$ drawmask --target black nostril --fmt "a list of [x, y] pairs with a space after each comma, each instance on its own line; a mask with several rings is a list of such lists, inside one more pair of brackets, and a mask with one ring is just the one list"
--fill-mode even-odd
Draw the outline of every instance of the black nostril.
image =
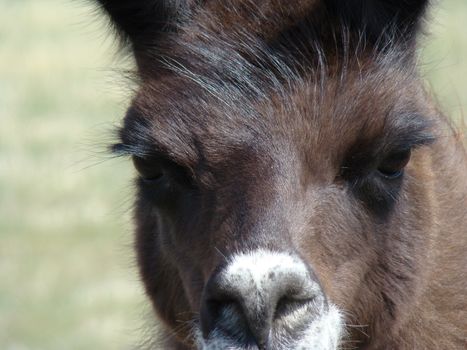
[[241, 315], [241, 306], [232, 298], [228, 297], [223, 300], [219, 299], [210, 299], [206, 301], [206, 305], [207, 311], [210, 315], [214, 322], [220, 318], [220, 317], [228, 313], [234, 314]]
[[201, 327], [204, 339], [208, 339], [212, 331], [215, 330], [217, 334], [230, 339], [234, 339], [246, 347], [250, 347], [256, 345], [256, 338], [248, 326], [248, 321], [241, 305], [241, 300], [236, 300], [231, 296], [226, 296], [222, 299], [218, 297], [205, 300], [201, 309]]
[[[207, 338], [212, 330], [221, 328], [222, 324], [225, 323], [235, 321], [238, 323], [242, 320], [242, 308], [240, 304], [241, 298], [234, 293], [233, 289], [225, 289], [226, 285], [224, 284], [215, 277], [212, 277], [205, 289], [201, 311], [201, 326], [204, 338]], [[224, 333], [233, 327], [223, 327]]]

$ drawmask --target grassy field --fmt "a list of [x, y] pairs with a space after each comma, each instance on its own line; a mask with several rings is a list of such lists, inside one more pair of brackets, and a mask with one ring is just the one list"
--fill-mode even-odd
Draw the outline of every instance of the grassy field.
[[[113, 41], [105, 36], [105, 25], [98, 21], [84, 0], [0, 0], [0, 350], [130, 349], [139, 337], [146, 307], [136, 275], [131, 250], [131, 228], [129, 210], [132, 198], [130, 179], [132, 170], [124, 160], [111, 160], [105, 153], [105, 145], [112, 139], [111, 130], [122, 115], [129, 97], [125, 94], [126, 84], [115, 70], [122, 67], [115, 58]], [[463, 108], [467, 108], [467, 0], [440, 0], [440, 8], [432, 14], [435, 23], [429, 27], [431, 35], [423, 52], [423, 73], [437, 93], [445, 111], [457, 118], [461, 118]]]

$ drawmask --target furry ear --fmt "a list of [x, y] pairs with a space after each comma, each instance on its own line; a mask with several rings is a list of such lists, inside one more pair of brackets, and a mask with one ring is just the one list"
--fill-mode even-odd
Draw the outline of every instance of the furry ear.
[[418, 29], [420, 21], [427, 7], [429, 0], [324, 0], [327, 11], [337, 18], [350, 28], [365, 34], [367, 38], [373, 41], [385, 41], [384, 39], [393, 39], [395, 38], [409, 40], [414, 37]]
[[97, 0], [101, 7], [109, 16], [125, 43], [130, 43], [135, 48], [143, 47], [147, 45], [157, 44], [157, 41], [166, 33], [176, 31], [176, 24], [187, 10], [187, 5], [185, 1], [181, 0]]

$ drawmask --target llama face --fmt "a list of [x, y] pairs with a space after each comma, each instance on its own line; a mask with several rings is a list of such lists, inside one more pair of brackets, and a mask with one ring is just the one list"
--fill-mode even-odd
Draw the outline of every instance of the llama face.
[[[336, 348], [344, 333], [343, 323], [375, 321], [365, 311], [373, 307], [378, 317], [392, 319], [416, 297], [418, 257], [424, 254], [424, 233], [431, 218], [425, 212], [428, 194], [417, 184], [425, 179], [424, 167], [433, 137], [434, 116], [411, 68], [385, 57], [369, 58], [359, 71], [330, 73], [324, 78], [312, 70], [307, 76], [283, 76], [288, 82], [265, 83], [261, 78], [228, 85], [222, 80], [207, 84], [196, 77], [180, 78], [182, 68], [186, 74], [195, 74], [190, 67], [170, 67], [176, 71], [164, 81], [149, 81], [141, 89], [126, 117], [117, 149], [131, 151], [139, 174], [136, 213], [139, 262], [146, 285], [157, 310], [167, 315], [170, 324], [194, 321], [196, 342], [208, 348], [247, 348], [255, 343], [276, 349], [299, 348], [319, 341], [322, 349]], [[388, 288], [392, 278], [404, 279], [400, 289]], [[211, 92], [232, 89], [223, 97]], [[252, 89], [245, 95], [241, 88]]]
[[[397, 6], [379, 0], [362, 12], [336, 1], [300, 2], [307, 10], [294, 18], [243, 16], [238, 4], [201, 7], [190, 2], [159, 8], [168, 22], [162, 27], [145, 12], [152, 13], [146, 2], [134, 2], [120, 7], [103, 0], [102, 4], [132, 44], [141, 78], [141, 85], [126, 116], [115, 151], [132, 156], [137, 171], [136, 246], [141, 276], [157, 313], [176, 334], [177, 343], [205, 349], [334, 349], [347, 341], [368, 342], [367, 337], [352, 325], [368, 325], [376, 333], [394, 328], [403, 320], [406, 306], [415, 302], [419, 293], [421, 262], [426, 260], [429, 243], [424, 238], [433, 227], [429, 189], [419, 184], [430, 182], [430, 154], [439, 117], [427, 99], [414, 71], [414, 36], [425, 1]], [[214, 26], [225, 17], [225, 10], [233, 17], [220, 29]], [[275, 14], [275, 2], [264, 2], [264, 6]], [[266, 32], [254, 23], [265, 21]], [[365, 13], [379, 16], [364, 19]]]

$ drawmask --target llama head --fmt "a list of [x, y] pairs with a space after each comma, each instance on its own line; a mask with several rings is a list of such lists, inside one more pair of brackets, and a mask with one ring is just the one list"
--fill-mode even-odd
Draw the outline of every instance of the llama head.
[[[299, 0], [294, 7], [281, 0], [257, 2], [245, 0], [213, 1], [100, 1], [136, 58], [141, 83], [125, 118], [115, 151], [132, 157], [137, 170], [136, 247], [142, 280], [158, 314], [176, 333], [177, 342], [209, 349], [288, 349], [292, 348], [335, 349], [344, 338], [365, 342], [367, 336], [343, 324], [367, 325], [369, 335], [389, 333], [401, 323], [406, 307], [416, 300], [420, 265], [425, 259], [427, 243], [423, 235], [433, 227], [429, 189], [419, 184], [430, 182], [429, 165], [437, 114], [427, 99], [415, 72], [415, 39], [427, 1]], [[180, 327], [181, 322], [195, 327]]]

